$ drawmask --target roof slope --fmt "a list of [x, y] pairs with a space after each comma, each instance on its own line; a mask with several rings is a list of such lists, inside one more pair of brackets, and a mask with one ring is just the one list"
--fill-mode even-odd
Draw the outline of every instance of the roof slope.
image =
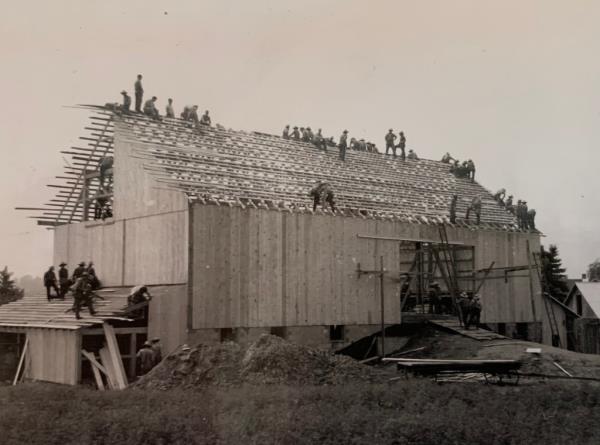
[[53, 300], [49, 303], [45, 295], [27, 296], [17, 301], [6, 304], [0, 306], [0, 328], [5, 327], [25, 327], [67, 329], [78, 329], [92, 326], [97, 324], [101, 324], [106, 320], [130, 320], [121, 314], [127, 303], [127, 293], [100, 290], [96, 292], [105, 299], [95, 302], [96, 316], [90, 316], [86, 307], [81, 313], [81, 319], [77, 320], [74, 314], [70, 309], [73, 305], [73, 298], [69, 296], [64, 300]]
[[430, 160], [402, 160], [380, 154], [348, 150], [345, 162], [339, 160], [337, 148], [328, 148], [327, 152], [320, 151], [312, 144], [261, 133], [249, 133], [212, 127], [190, 128], [180, 119], [167, 119], [157, 122], [140, 115], [130, 115], [116, 119], [125, 138], [133, 142], [146, 143], [137, 151], [146, 161], [146, 167], [160, 181], [197, 199], [245, 205], [252, 205], [262, 201], [274, 207], [307, 210], [313, 207], [308, 193], [318, 179], [329, 182], [333, 188], [337, 207], [345, 214], [360, 212], [364, 216], [391, 217], [412, 222], [427, 223], [449, 222], [449, 210], [452, 194], [458, 194], [457, 223], [465, 226], [464, 216], [467, 208], [474, 196], [481, 196], [483, 201], [480, 227], [507, 230], [518, 230], [515, 217], [496, 202], [490, 192], [476, 182], [455, 177], [449, 170], [449, 164]]

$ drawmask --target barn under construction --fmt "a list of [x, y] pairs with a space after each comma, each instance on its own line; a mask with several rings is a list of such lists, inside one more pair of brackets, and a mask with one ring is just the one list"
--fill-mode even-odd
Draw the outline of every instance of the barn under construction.
[[[79, 146], [63, 151], [73, 158], [56, 188], [56, 197], [34, 215], [38, 222], [54, 231], [54, 264], [93, 260], [104, 288], [106, 310], [98, 320], [85, 315], [79, 324], [74, 323], [72, 313], [39, 319], [44, 302], [22, 308], [12, 319], [0, 310], [0, 331], [31, 335], [34, 329], [69, 330], [80, 333], [73, 337], [73, 369], [61, 381], [31, 366], [29, 377], [75, 384], [81, 376], [81, 339], [112, 326], [123, 345], [120, 353], [130, 359], [141, 338], [160, 337], [167, 352], [184, 343], [252, 340], [264, 333], [273, 333], [298, 343], [325, 348], [337, 347], [402, 322], [403, 311], [427, 313], [425, 293], [433, 280], [452, 298], [459, 291], [479, 291], [483, 303], [481, 323], [500, 334], [549, 343], [566, 342], [566, 332], [542, 295], [537, 267], [541, 233], [519, 229], [516, 219], [481, 184], [452, 175], [448, 164], [430, 160], [401, 160], [371, 152], [349, 151], [341, 162], [336, 149], [320, 150], [312, 144], [262, 133], [228, 130], [222, 127], [194, 126], [180, 119], [154, 120], [140, 114], [122, 114], [103, 107], [86, 107], [91, 119]], [[122, 298], [130, 287], [147, 284], [153, 293], [146, 325], [130, 326], [112, 299]], [[337, 210], [313, 209], [309, 191], [317, 181], [328, 181], [335, 193]], [[465, 210], [475, 196], [482, 196], [481, 224], [465, 220]], [[97, 164], [106, 156], [115, 156], [112, 171], [100, 175]], [[449, 220], [450, 201], [455, 193], [459, 197], [455, 224]], [[50, 335], [44, 335], [44, 348], [57, 350]]]

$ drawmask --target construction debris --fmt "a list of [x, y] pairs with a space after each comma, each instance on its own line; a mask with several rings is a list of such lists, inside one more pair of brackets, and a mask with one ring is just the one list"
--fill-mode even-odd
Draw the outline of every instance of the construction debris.
[[167, 357], [157, 366], [134, 385], [135, 388], [159, 389], [163, 390], [179, 387], [187, 388], [213, 386], [227, 386], [245, 383], [256, 384], [277, 384], [284, 383], [326, 385], [343, 384], [353, 380], [374, 381], [381, 381], [381, 371], [361, 364], [346, 356], [336, 355], [291, 343], [279, 337], [271, 335], [262, 335], [258, 340], [245, 348], [236, 343], [228, 342], [212, 345], [200, 344], [185, 351], [179, 349]]

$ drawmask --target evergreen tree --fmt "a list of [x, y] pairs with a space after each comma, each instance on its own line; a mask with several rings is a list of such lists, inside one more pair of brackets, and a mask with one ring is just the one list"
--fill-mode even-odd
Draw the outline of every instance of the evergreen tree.
[[556, 245], [550, 245], [549, 250], [545, 250], [543, 246], [541, 251], [542, 265], [542, 278], [544, 291], [563, 302], [566, 297], [568, 292], [568, 287], [567, 278], [565, 274], [566, 269], [562, 267], [562, 260], [560, 259], [558, 249]]
[[18, 300], [23, 297], [23, 291], [15, 285], [15, 281], [11, 278], [13, 273], [9, 272], [6, 265], [5, 268], [0, 271], [0, 304], [3, 304]]
[[588, 280], [591, 281], [600, 281], [600, 259], [598, 259], [588, 266]]

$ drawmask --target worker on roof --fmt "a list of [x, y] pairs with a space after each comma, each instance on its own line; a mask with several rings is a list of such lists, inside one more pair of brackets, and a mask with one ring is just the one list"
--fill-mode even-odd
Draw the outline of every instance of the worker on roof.
[[141, 108], [144, 90], [143, 91], [142, 80], [142, 75], [138, 73], [137, 78], [137, 79], [134, 85], [135, 95], [135, 111], [139, 113], [141, 113]]
[[357, 143], [358, 145], [358, 142], [353, 136], [350, 140], [349, 144], [348, 149], [353, 150], [358, 150]]
[[168, 118], [175, 118], [175, 115], [173, 105], [173, 100], [172, 98], [168, 98], [168, 103], [165, 108], [165, 112], [166, 112], [165, 116]]
[[466, 217], [467, 222], [469, 221], [470, 211], [474, 212], [476, 215], [476, 224], [479, 225], [480, 223], [482, 204], [482, 200], [480, 196], [475, 196], [472, 200], [471, 205], [467, 208], [466, 215], [465, 219]]
[[358, 142], [357, 146], [357, 150], [362, 151], [366, 151], [366, 142], [364, 138], [361, 138]]
[[366, 151], [372, 153], [376, 153], [377, 151], [376, 145], [370, 141], [366, 143]]
[[200, 122], [201, 125], [205, 125], [210, 126], [211, 124], [211, 119], [209, 115], [209, 111], [207, 109], [204, 114], [202, 116]]
[[144, 114], [154, 119], [159, 120], [160, 116], [157, 108], [155, 104], [157, 100], [157, 96], [153, 96], [151, 99], [147, 100], [144, 104], [144, 109], [143, 107]]
[[450, 222], [453, 224], [457, 223], [456, 222], [456, 210], [458, 198], [458, 194], [454, 194], [452, 197], [450, 207]]
[[80, 313], [83, 306], [87, 306], [91, 316], [97, 315], [93, 305], [93, 294], [88, 272], [84, 271], [75, 282], [72, 289], [74, 296], [73, 310], [77, 319], [81, 319]]
[[[57, 286], [57, 279], [56, 275], [54, 271], [54, 266], [50, 266], [48, 270], [44, 274], [43, 278], [43, 282], [47, 292], [47, 299], [49, 303], [53, 298], [60, 298], [60, 292]], [[53, 297], [51, 294], [51, 289], [54, 289], [56, 295]]]
[[289, 124], [285, 126], [283, 131], [282, 134], [282, 138], [285, 139], [290, 139], [290, 133], [289, 135], [290, 130], [290, 126]]
[[86, 266], [85, 262], [80, 262], [73, 272], [72, 281], [75, 282], [82, 274], [86, 270]]
[[406, 159], [405, 151], [406, 143], [406, 138], [402, 130], [399, 133], [399, 143], [396, 148], [400, 148], [402, 152], [401, 156], [403, 161]]
[[394, 142], [395, 142], [396, 136], [393, 132], [393, 129], [390, 128], [387, 134], [385, 135], [386, 149], [385, 155], [389, 155], [389, 151], [391, 148], [393, 155], [393, 157], [396, 157], [396, 146]]
[[322, 130], [319, 128], [313, 138], [313, 144], [318, 148], [322, 150], [326, 150], [326, 144], [324, 138], [322, 134]]
[[446, 152], [443, 157], [442, 156], [441, 162], [448, 164], [450, 164], [453, 159], [449, 152]]
[[531, 230], [536, 230], [535, 223], [535, 219], [536, 213], [535, 209], [529, 209], [527, 215], [527, 220], [528, 228]]
[[493, 196], [496, 201], [501, 204], [504, 205], [504, 200], [506, 193], [506, 189], [504, 188], [502, 188], [496, 192]]
[[300, 140], [305, 141], [306, 141], [306, 132], [304, 127], [300, 127], [300, 131], [301, 137], [300, 135]]
[[154, 366], [158, 365], [162, 360], [162, 348], [160, 343], [160, 339], [158, 337], [154, 337], [151, 341], [151, 347], [153, 354], [153, 356]]
[[197, 111], [199, 107], [196, 105], [190, 106], [192, 105], [187, 105], [189, 106], [185, 106], [181, 114], [181, 118], [186, 121], [190, 121], [195, 123], [197, 125], [199, 124], [199, 120]]
[[513, 214], [515, 214], [515, 208], [513, 204], [513, 195], [509, 195], [505, 203], [505, 206], [506, 210], [507, 210]]
[[[146, 302], [148, 302], [153, 298], [149, 293], [147, 286], [143, 285], [139, 285], [132, 288], [127, 298], [128, 306], [132, 306]], [[143, 317], [145, 312], [144, 309], [146, 308], [142, 308], [131, 313], [132, 318], [138, 318]]]
[[467, 162], [467, 168], [468, 176], [471, 180], [471, 182], [474, 182], [475, 178], [475, 171], [476, 171], [474, 162], [470, 159]]
[[58, 277], [60, 289], [60, 296], [63, 300], [68, 291], [71, 284], [72, 284], [69, 278], [69, 273], [67, 267], [66, 269], [67, 264], [65, 262], [61, 262], [59, 265]]
[[300, 136], [301, 137], [297, 126], [295, 126], [294, 125], [293, 130], [291, 137], [295, 140], [300, 140]]
[[317, 205], [321, 204], [324, 209], [327, 202], [330, 206], [332, 211], [335, 212], [335, 208], [334, 195], [333, 191], [329, 183], [318, 181], [315, 187], [310, 191], [309, 195], [313, 197], [313, 212], [316, 211]]
[[345, 157], [347, 148], [347, 140], [348, 130], [344, 130], [341, 136], [340, 135], [340, 140], [338, 145], [339, 149], [339, 154], [340, 160], [345, 161]]
[[416, 153], [411, 149], [409, 149], [409, 152], [407, 156], [407, 159], [415, 160], [419, 160], [419, 159]]
[[88, 276], [92, 290], [95, 290], [100, 288], [100, 282], [96, 274], [95, 268], [94, 267], [94, 263], [91, 261], [89, 261], [86, 271], [88, 274]]
[[121, 111], [128, 113], [130, 112], [131, 102], [131, 98], [125, 90], [124, 90], [120, 93], [123, 97], [123, 102], [121, 106]]
[[522, 223], [522, 227], [525, 231], [529, 229], [528, 219], [528, 215], [529, 209], [528, 211], [527, 201], [522, 201], [521, 215]]
[[114, 163], [114, 156], [105, 156], [99, 160], [98, 167], [99, 175], [100, 173], [99, 179], [101, 187], [104, 186], [105, 179], [108, 177], [112, 177], [112, 173], [110, 176], [108, 173], [113, 167]]
[[146, 341], [143, 345], [141, 349], [136, 354], [138, 375], [145, 375], [154, 367], [155, 363], [154, 358], [154, 354], [152, 350], [152, 346], [150, 342]]

